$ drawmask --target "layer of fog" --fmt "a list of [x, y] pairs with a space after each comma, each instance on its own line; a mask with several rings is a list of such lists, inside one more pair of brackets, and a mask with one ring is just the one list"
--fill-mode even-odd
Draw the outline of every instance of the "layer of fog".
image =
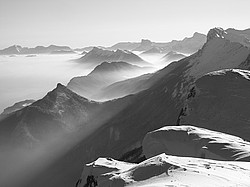
[[[66, 85], [72, 77], [87, 75], [92, 69], [84, 69], [84, 66], [74, 62], [72, 60], [81, 57], [75, 53], [74, 55], [40, 55], [32, 57], [22, 56], [8, 57], [10, 56], [0, 56], [0, 112], [5, 108], [19, 101], [27, 99], [40, 99], [49, 91], [55, 88], [56, 84], [59, 82]], [[92, 129], [85, 129], [82, 131], [84, 134], [79, 133], [78, 136], [73, 135], [66, 138], [64, 134], [59, 133], [47, 138], [47, 141], [43, 143], [35, 149], [27, 151], [19, 148], [15, 149], [10, 149], [0, 150], [1, 153], [0, 158], [0, 169], [0, 183], [6, 187], [9, 186], [22, 186], [21, 184], [26, 182], [35, 176], [40, 174], [38, 173], [47, 167], [56, 160], [62, 156], [83, 139], [97, 128], [101, 126], [106, 120], [116, 114], [109, 114], [105, 119], [95, 120], [97, 121], [93, 129], [93, 124], [89, 124]], [[162, 57], [158, 55], [139, 55], [144, 59], [151, 63], [156, 67], [158, 61]], [[116, 112], [118, 112], [123, 108], [118, 108]]]
[[86, 69], [79, 64], [70, 60], [76, 59], [81, 57], [77, 54], [69, 54], [67, 55], [40, 55], [29, 57], [22, 55], [12, 57], [8, 56], [0, 56], [0, 113], [7, 107], [12, 105], [17, 102], [27, 99], [39, 99], [45, 95], [49, 91], [56, 87], [56, 84], [59, 82], [66, 85], [71, 78], [75, 76], [80, 76], [88, 74], [92, 70]]
[[[7, 107], [12, 105], [17, 102], [27, 99], [34, 99], [36, 100], [42, 98], [48, 91], [53, 89], [56, 85], [59, 82], [65, 85], [68, 83], [71, 78], [78, 76], [83, 76], [88, 74], [93, 69], [87, 69], [83, 66], [78, 63], [71, 61], [81, 57], [77, 54], [68, 54], [66, 55], [38, 55], [30, 57], [25, 55], [9, 56], [0, 56], [0, 113]], [[158, 69], [163, 67], [158, 65], [158, 61], [160, 60], [163, 55], [159, 54], [160, 55], [140, 55], [140, 57], [149, 62], [156, 68]]]

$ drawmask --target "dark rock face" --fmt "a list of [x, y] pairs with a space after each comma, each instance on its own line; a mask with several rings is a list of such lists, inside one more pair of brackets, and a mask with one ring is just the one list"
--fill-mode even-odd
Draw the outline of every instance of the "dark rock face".
[[18, 142], [23, 142], [29, 147], [44, 140], [51, 135], [53, 137], [53, 133], [64, 132], [64, 133], [77, 131], [88, 122], [91, 117], [90, 115], [93, 108], [98, 106], [98, 103], [91, 102], [69, 90], [64, 85], [58, 84], [56, 88], [52, 91], [48, 93], [45, 97], [24, 108], [23, 109], [13, 113], [9, 116], [1, 121], [1, 126], [0, 127], [4, 137], [12, 134], [11, 139]]
[[[235, 69], [229, 70], [223, 70], [215, 72], [210, 73], [202, 77], [195, 82], [195, 88], [191, 88], [189, 95], [194, 97], [188, 97], [185, 106], [185, 114], [181, 116], [180, 124], [190, 123], [198, 126], [212, 129], [216, 129], [222, 132], [224, 132], [237, 135], [247, 140], [250, 140], [249, 137], [250, 132], [249, 129], [250, 103], [248, 102], [250, 98], [250, 89], [249, 71]], [[198, 93], [194, 95], [194, 90]]]
[[224, 37], [222, 36], [226, 34], [224, 30], [221, 28], [213, 28], [215, 29], [212, 29], [208, 32], [207, 37], [207, 41], [209, 41], [215, 38], [219, 38]]

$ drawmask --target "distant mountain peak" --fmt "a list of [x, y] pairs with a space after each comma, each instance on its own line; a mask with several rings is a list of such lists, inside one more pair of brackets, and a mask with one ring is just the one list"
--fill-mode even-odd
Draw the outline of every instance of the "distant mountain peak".
[[225, 33], [226, 35], [226, 30], [225, 32], [222, 28], [218, 27], [216, 27], [214, 28], [209, 30], [209, 31], [207, 35], [207, 41], [209, 41], [215, 38], [224, 38]]
[[96, 47], [92, 47], [94, 48], [90, 51], [101, 51], [103, 49]]
[[204, 37], [204, 34], [198, 33], [200, 32], [195, 32], [192, 37]]
[[142, 39], [141, 42], [142, 45], [149, 45], [153, 43], [149, 40], [147, 39]]
[[79, 59], [79, 61], [84, 62], [87, 66], [91, 67], [95, 67], [97, 65], [101, 64], [101, 63], [106, 61], [107, 62], [123, 61], [126, 62], [136, 65], [150, 65], [149, 63], [145, 61], [135, 54], [127, 50], [122, 50], [118, 49], [114, 51], [112, 50], [103, 49], [96, 47], [95, 47], [85, 55]]
[[55, 88], [62, 89], [67, 89], [63, 84], [59, 83], [57, 83], [57, 87]]

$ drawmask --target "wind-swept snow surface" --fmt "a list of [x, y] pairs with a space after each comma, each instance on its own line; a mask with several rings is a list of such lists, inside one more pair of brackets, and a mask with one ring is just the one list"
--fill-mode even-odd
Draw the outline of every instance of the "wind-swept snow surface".
[[96, 161], [86, 165], [82, 174], [81, 178], [77, 183], [77, 187], [93, 186], [112, 187], [134, 186], [147, 187], [174, 187], [178, 186], [193, 187], [214, 187], [237, 186], [246, 187], [250, 185], [250, 162], [220, 161], [205, 159], [186, 157], [180, 157], [167, 155], [163, 153], [138, 164], [125, 163], [108, 158], [98, 158]]
[[219, 132], [214, 131], [196, 127], [183, 125], [184, 126], [167, 126], [162, 128], [155, 131], [149, 132], [145, 137], [143, 141], [143, 151], [146, 157], [149, 158], [157, 155], [161, 153], [165, 153], [170, 155], [183, 156], [196, 157], [213, 159], [220, 160], [239, 160], [250, 161], [250, 143], [238, 137]]

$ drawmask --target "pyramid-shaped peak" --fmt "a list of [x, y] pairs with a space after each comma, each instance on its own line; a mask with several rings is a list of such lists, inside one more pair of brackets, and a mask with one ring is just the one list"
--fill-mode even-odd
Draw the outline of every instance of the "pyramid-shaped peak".
[[90, 51], [101, 51], [103, 49], [96, 47], [92, 47], [94, 48]]
[[61, 89], [67, 89], [63, 84], [59, 83], [58, 83], [56, 88]]

